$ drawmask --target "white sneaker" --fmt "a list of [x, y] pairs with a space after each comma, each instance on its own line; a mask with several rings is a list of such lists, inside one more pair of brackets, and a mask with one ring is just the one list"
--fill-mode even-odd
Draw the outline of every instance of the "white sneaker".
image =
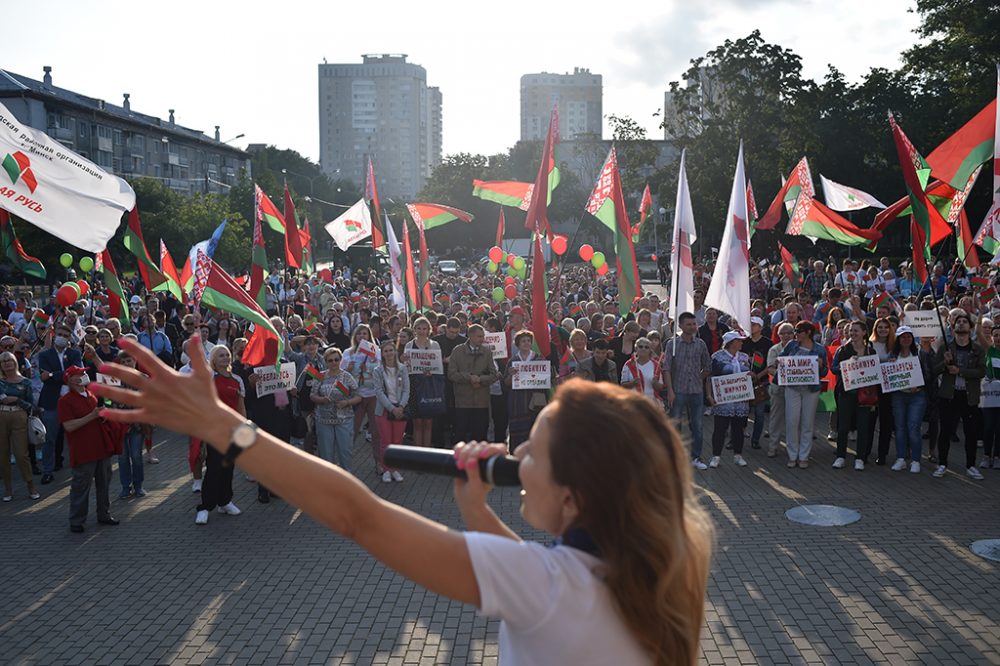
[[861, 471], [865, 469], [865, 466], [864, 461], [860, 459], [856, 459], [855, 461], [854, 468], [856, 471]]
[[209, 512], [206, 510], [199, 510], [196, 515], [195, 524], [199, 525], [203, 525], [207, 524], [209, 516]]
[[202, 479], [195, 479], [192, 484], [192, 492], [197, 493], [201, 492], [202, 486]]
[[944, 476], [947, 470], [947, 468], [943, 465], [939, 465], [931, 475], [936, 478], [940, 478]]
[[401, 482], [403, 481], [403, 477], [399, 471], [395, 470], [391, 472], [392, 479], [397, 482]]
[[718, 456], [713, 456], [710, 461], [708, 465], [709, 468], [718, 468], [721, 462], [721, 458]]
[[734, 455], [733, 462], [738, 466], [743, 467], [747, 466], [747, 462], [742, 455], [736, 454], [738, 455]]
[[240, 515], [241, 511], [233, 502], [229, 502], [227, 505], [221, 506], [217, 509], [219, 513], [227, 514], [233, 516]]
[[983, 480], [983, 476], [981, 472], [974, 466], [968, 468], [966, 474], [971, 478], [977, 480]]
[[833, 463], [832, 468], [836, 469], [840, 469], [844, 468], [846, 463], [846, 459], [842, 457], [837, 457]]
[[366, 442], [371, 442], [372, 440], [372, 435], [370, 431], [365, 431], [365, 438]]
[[700, 458], [696, 458], [692, 460], [692, 465], [695, 469], [700, 470], [705, 470], [709, 468]]
[[979, 464], [979, 467], [983, 469], [989, 469], [991, 466], [991, 458], [985, 457], [984, 457]]
[[837, 437], [836, 433], [830, 432], [827, 436], [827, 440], [831, 442], [836, 442], [837, 438]]
[[391, 483], [392, 481], [392, 477], [390, 472], [389, 471], [385, 471], [382, 475], [380, 480], [384, 483]]
[[910, 464], [910, 472], [913, 473], [920, 473], [921, 469], [921, 465], [919, 461], [915, 461]]
[[906, 467], [906, 463], [905, 459], [901, 458], [897, 458], [893, 465], [891, 467], [891, 471], [903, 471]]

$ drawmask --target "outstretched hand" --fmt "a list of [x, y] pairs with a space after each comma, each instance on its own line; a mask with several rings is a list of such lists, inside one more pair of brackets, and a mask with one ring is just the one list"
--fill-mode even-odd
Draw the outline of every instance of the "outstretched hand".
[[240, 415], [222, 403], [216, 392], [212, 372], [208, 365], [199, 335], [193, 335], [189, 344], [191, 374], [182, 374], [165, 365], [147, 348], [128, 339], [120, 339], [117, 344], [136, 360], [148, 375], [122, 365], [111, 363], [103, 364], [98, 368], [99, 372], [115, 377], [130, 388], [105, 384], [90, 384], [89, 389], [97, 396], [132, 407], [134, 409], [102, 409], [101, 416], [109, 420], [124, 423], [148, 423], [207, 441], [221, 450], [226, 446], [233, 426], [244, 419]]

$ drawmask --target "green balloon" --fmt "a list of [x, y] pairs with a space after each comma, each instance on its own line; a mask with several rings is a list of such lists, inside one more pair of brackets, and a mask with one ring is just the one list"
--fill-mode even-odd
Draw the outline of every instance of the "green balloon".
[[487, 265], [487, 269], [489, 273], [496, 273], [498, 269], [498, 264], [492, 261], [490, 261]]
[[502, 287], [495, 287], [492, 291], [492, 297], [494, 301], [498, 303], [504, 300], [504, 291]]
[[517, 271], [521, 271], [525, 266], [525, 260], [521, 257], [517, 257], [514, 262], [514, 267]]
[[90, 272], [94, 267], [94, 261], [90, 256], [85, 256], [80, 259], [79, 263], [80, 269], [84, 272]]
[[591, 262], [594, 268], [599, 268], [606, 263], [606, 259], [604, 253], [599, 251], [595, 252], [591, 260]]
[[62, 267], [67, 268], [71, 267], [73, 263], [73, 258], [71, 254], [67, 253], [63, 253], [60, 257], [60, 263]]

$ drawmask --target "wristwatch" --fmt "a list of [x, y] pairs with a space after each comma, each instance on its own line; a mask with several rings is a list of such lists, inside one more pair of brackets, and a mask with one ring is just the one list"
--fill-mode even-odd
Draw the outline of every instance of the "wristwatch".
[[225, 467], [232, 467], [237, 457], [257, 441], [258, 426], [248, 419], [234, 428], [230, 437], [230, 444], [223, 458], [222, 465]]

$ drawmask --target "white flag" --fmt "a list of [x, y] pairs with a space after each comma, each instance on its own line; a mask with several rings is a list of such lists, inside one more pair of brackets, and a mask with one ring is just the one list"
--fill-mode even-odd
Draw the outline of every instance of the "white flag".
[[749, 332], [750, 326], [749, 253], [749, 229], [746, 196], [746, 183], [741, 140], [738, 156], [738, 160], [720, 249], [712, 279], [705, 300], [705, 305], [730, 315], [733, 321], [732, 326]]
[[685, 166], [686, 153], [682, 151], [679, 174], [671, 255], [671, 289], [668, 310], [675, 321], [682, 311], [694, 313], [693, 261], [691, 245], [697, 238]]
[[384, 214], [386, 236], [389, 253], [389, 260], [392, 283], [392, 293], [391, 300], [395, 306], [401, 310], [405, 310], [406, 304], [405, 295], [402, 280], [402, 268], [400, 263], [401, 251], [400, 246], [396, 238], [387, 214]]
[[11, 213], [76, 247], [95, 253], [102, 252], [120, 225], [122, 214], [135, 206], [135, 193], [127, 183], [62, 145], [43, 132], [24, 125], [4, 106], [0, 104], [0, 205]]
[[[1000, 112], [997, 112], [995, 122], [994, 149], [993, 196], [992, 205], [985, 218], [980, 232], [977, 236], [977, 242], [982, 245], [979, 237], [985, 234], [990, 236], [995, 240], [1000, 238]], [[1000, 65], [998, 65], [997, 94], [1000, 100]]]
[[831, 181], [821, 174], [821, 180], [826, 206], [836, 211], [847, 212], [872, 207], [883, 209], [888, 207], [873, 196], [863, 191]]
[[339, 248], [343, 251], [360, 241], [372, 235], [372, 223], [370, 211], [363, 197], [336, 219], [324, 226], [326, 230], [334, 240]]

